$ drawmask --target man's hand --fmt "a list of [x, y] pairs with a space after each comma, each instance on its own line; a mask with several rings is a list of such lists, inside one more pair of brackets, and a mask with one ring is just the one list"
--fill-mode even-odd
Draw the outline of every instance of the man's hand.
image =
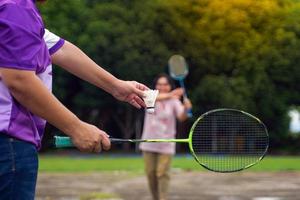
[[143, 95], [144, 97], [144, 92], [142, 92], [149, 89], [149, 88], [142, 84], [135, 81], [128, 81], [118, 80], [116, 84], [114, 85], [114, 89], [112, 93], [113, 96], [117, 99], [121, 101], [127, 102], [136, 107], [136, 108], [147, 107], [142, 99]]
[[77, 126], [76, 130], [73, 130], [72, 133], [69, 133], [71, 136], [73, 144], [81, 151], [86, 152], [94, 152], [98, 153], [102, 151], [102, 149], [107, 150], [109, 150], [111, 145], [109, 138], [109, 136], [103, 131], [94, 126], [89, 124], [82, 121], [80, 121], [78, 126]]

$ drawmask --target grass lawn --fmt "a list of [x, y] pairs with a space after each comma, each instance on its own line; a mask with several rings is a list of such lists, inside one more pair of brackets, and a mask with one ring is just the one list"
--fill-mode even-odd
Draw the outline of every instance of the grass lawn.
[[[99, 156], [87, 156], [82, 156], [82, 154], [71, 154], [69, 155], [40, 155], [39, 168], [39, 172], [83, 172], [106, 171], [122, 171], [143, 172], [143, 158], [139, 155], [134, 155], [130, 156], [126, 155], [107, 155], [99, 154]], [[256, 165], [246, 171], [256, 171], [267, 172], [272, 171], [276, 172], [281, 171], [300, 171], [300, 157], [284, 156], [267, 156], [266, 158]], [[172, 167], [176, 169], [187, 170], [204, 171], [208, 171], [201, 166], [192, 158], [194, 157], [183, 155], [185, 156], [178, 156], [174, 157]]]

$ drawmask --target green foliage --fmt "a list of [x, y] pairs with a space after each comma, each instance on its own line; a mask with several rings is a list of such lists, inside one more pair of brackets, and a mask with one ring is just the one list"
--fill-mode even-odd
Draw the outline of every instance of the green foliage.
[[[172, 54], [179, 53], [186, 57], [190, 67], [190, 73], [186, 81], [189, 95], [194, 105], [195, 117], [210, 109], [221, 107], [226, 107], [242, 109], [256, 115], [264, 121], [270, 130], [272, 141], [279, 141], [287, 136], [288, 128], [288, 122], [287, 111], [291, 106], [300, 104], [300, 68], [298, 64], [300, 60], [300, 22], [299, 18], [300, 10], [300, 2], [293, 0], [195, 0], [191, 1], [173, 0], [147, 0], [143, 1], [133, 0], [129, 1], [121, 0], [106, 1], [88, 0], [51, 0], [40, 7], [48, 28], [54, 32], [81, 47], [89, 56], [106, 69], [121, 79], [134, 80], [143, 82], [150, 86], [154, 75], [166, 70], [167, 60]], [[131, 108], [119, 103], [103, 92], [96, 88], [76, 79], [55, 67], [54, 92], [63, 102], [83, 118], [94, 123], [99, 123], [98, 118], [102, 119], [117, 113], [116, 119], [128, 125], [126, 114], [136, 115]]]
[[[191, 73], [188, 84], [192, 99], [198, 113], [202, 113], [210, 109], [220, 107], [231, 107], [245, 110], [258, 116], [263, 119], [271, 129], [272, 134], [281, 135], [286, 133], [287, 127], [286, 112], [289, 106], [290, 95], [295, 96], [296, 79], [300, 77], [298, 72], [299, 68], [295, 63], [291, 63], [292, 59], [300, 58], [290, 47], [299, 48], [298, 39], [292, 31], [285, 29], [292, 4], [268, 0], [258, 1], [231, 0], [227, 1], [213, 0], [209, 1], [188, 1], [183, 3], [179, 1], [167, 3], [167, 14], [173, 21], [171, 30], [178, 30], [171, 39], [169, 49], [174, 44], [183, 51], [185, 56], [191, 61]], [[294, 78], [290, 79], [290, 71], [295, 71]], [[170, 33], [167, 25], [164, 34]], [[294, 17], [295, 23], [300, 22]]]

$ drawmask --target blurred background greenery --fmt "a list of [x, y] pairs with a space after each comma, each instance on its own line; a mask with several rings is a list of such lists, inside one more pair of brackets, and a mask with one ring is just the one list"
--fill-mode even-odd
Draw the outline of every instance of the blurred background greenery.
[[[167, 72], [167, 61], [172, 54], [182, 54], [187, 60], [190, 69], [190, 73], [186, 80], [189, 95], [194, 106], [193, 111], [195, 117], [211, 109], [223, 107], [239, 109], [246, 111], [258, 117], [265, 123], [269, 130], [271, 146], [269, 153], [280, 154], [295, 154], [300, 152], [300, 134], [292, 133], [289, 128], [290, 121], [289, 110], [300, 110], [300, 66], [300, 0], [191, 0], [185, 1], [177, 0], [52, 0], [39, 5], [42, 14], [47, 28], [63, 38], [77, 45], [101, 66], [119, 78], [127, 80], [136, 80], [142, 82], [151, 87], [153, 78], [160, 72]], [[143, 112], [115, 100], [109, 95], [69, 74], [58, 67], [54, 68], [54, 93], [62, 102], [82, 119], [96, 125], [115, 137], [126, 138], [140, 138], [143, 122]], [[193, 118], [189, 123], [179, 124], [179, 138], [186, 138]], [[118, 148], [124, 151], [134, 151], [135, 146], [130, 144], [124, 144]], [[48, 125], [45, 141], [58, 131]], [[178, 144], [178, 150], [183, 152], [188, 149]]]

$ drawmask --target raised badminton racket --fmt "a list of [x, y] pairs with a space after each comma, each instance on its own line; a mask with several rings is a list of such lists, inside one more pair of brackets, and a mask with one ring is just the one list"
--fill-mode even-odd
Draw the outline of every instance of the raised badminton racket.
[[[168, 63], [169, 72], [171, 77], [176, 80], [179, 81], [180, 85], [184, 90], [184, 98], [187, 98], [187, 94], [184, 82], [185, 77], [187, 76], [189, 72], [187, 63], [184, 57], [180, 55], [174, 55], [169, 58]], [[192, 117], [193, 116], [192, 111], [190, 108], [187, 112], [187, 116], [190, 117]]]
[[[254, 165], [264, 158], [269, 145], [269, 139], [266, 126], [257, 118], [250, 114], [243, 111], [232, 109], [217, 109], [205, 113], [198, 118], [194, 123], [189, 133], [189, 137], [185, 139], [124, 139], [110, 138], [111, 143], [120, 142], [175, 142], [188, 143], [191, 154], [200, 165], [209, 170], [216, 172], [234, 172], [246, 169]], [[55, 145], [57, 148], [68, 147], [73, 147], [72, 140], [68, 137], [63, 137], [55, 136]]]

